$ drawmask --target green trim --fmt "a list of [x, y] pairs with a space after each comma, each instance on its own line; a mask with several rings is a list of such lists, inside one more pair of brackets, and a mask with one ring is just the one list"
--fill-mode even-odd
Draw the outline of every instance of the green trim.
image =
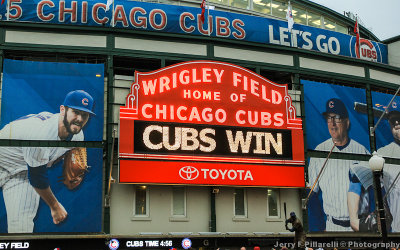
[[[0, 27], [9, 27], [13, 30], [27, 31], [27, 27], [31, 27], [28, 31], [37, 32], [52, 32], [70, 34], [73, 30], [73, 34], [92, 35], [106, 35], [110, 33], [116, 36], [160, 40], [160, 38], [165, 38], [170, 41], [188, 42], [195, 43], [208, 43], [215, 45], [221, 46], [225, 45], [230, 47], [234, 45], [238, 45], [243, 49], [254, 49], [259, 48], [266, 52], [279, 53], [286, 52], [289, 56], [297, 53], [300, 55], [314, 55], [320, 60], [326, 58], [331, 58], [334, 60], [342, 62], [344, 61], [355, 62], [358, 64], [369, 65], [381, 68], [392, 68], [399, 73], [400, 69], [392, 66], [365, 61], [359, 59], [332, 55], [330, 54], [284, 46], [243, 41], [232, 40], [224, 38], [178, 34], [167, 33], [146, 31], [140, 31], [125, 29], [114, 29], [103, 27], [97, 27], [75, 26], [47, 24], [27, 23], [10, 23], [0, 23]], [[59, 48], [53, 52], [60, 52], [59, 49], [72, 50], [84, 53], [88, 53], [88, 49], [94, 54], [108, 52], [103, 48], [83, 47], [44, 45], [29, 45], [33, 48], [43, 48], [47, 51], [53, 47]], [[18, 45], [12, 44], [6, 44], [7, 46], [1, 48], [13, 49], [17, 49], [31, 50], [27, 44], [22, 44]], [[212, 56], [213, 52], [208, 50], [208, 57]], [[190, 59], [194, 57], [191, 55], [187, 55]], [[185, 55], [178, 55], [180, 58]], [[122, 54], [126, 56], [126, 51]]]
[[[104, 175], [104, 187], [108, 187], [109, 177], [110, 165], [112, 169], [113, 164], [111, 161], [112, 157], [111, 153], [113, 150], [112, 145], [114, 125], [112, 124], [113, 120], [113, 111], [114, 89], [113, 90], [114, 82], [114, 68], [113, 70], [114, 65], [112, 56], [108, 56], [106, 65], [107, 83], [107, 122], [106, 133], [107, 137], [106, 158], [106, 163]], [[110, 233], [110, 208], [103, 206], [104, 210], [103, 217], [103, 231], [106, 233]], [[105, 199], [107, 190], [103, 188], [104, 197]]]
[[400, 41], [400, 35], [396, 36], [393, 37], [382, 41], [384, 44], [388, 44]]
[[207, 57], [209, 58], [213, 58], [214, 56], [214, 45], [210, 43], [208, 44], [207, 45]]
[[209, 188], [210, 192], [210, 227], [210, 232], [215, 232], [217, 231], [216, 222], [216, 194], [213, 192], [214, 188], [215, 187], [211, 187]]
[[103, 146], [103, 142], [97, 141], [41, 141], [43, 140], [38, 141], [28, 140], [14, 140], [0, 139], [0, 146], [5, 146], [26, 147], [69, 147], [71, 148], [76, 147], [97, 148], [102, 148]]
[[[366, 98], [368, 114], [368, 132], [370, 131], [369, 129], [374, 127], [374, 117], [372, 108], [373, 108], [372, 102], [372, 98], [371, 91], [370, 83], [367, 82], [366, 85]], [[369, 135], [371, 151], [372, 152], [376, 150], [375, 137], [376, 136], [373, 136]]]
[[[369, 161], [371, 155], [362, 155], [346, 153], [334, 152], [333, 151], [330, 157], [331, 159], [335, 159], [354, 160], [365, 161]], [[329, 152], [326, 151], [322, 151], [308, 150], [308, 157], [321, 158], [327, 158]]]

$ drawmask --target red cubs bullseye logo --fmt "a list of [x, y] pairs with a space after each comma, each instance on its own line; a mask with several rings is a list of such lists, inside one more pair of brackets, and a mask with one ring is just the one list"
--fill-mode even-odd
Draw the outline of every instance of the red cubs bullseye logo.
[[360, 43], [359, 48], [356, 43], [355, 47], [356, 53], [357, 58], [377, 62], [377, 52], [375, 47], [371, 42], [371, 41], [364, 39], [360, 39]]

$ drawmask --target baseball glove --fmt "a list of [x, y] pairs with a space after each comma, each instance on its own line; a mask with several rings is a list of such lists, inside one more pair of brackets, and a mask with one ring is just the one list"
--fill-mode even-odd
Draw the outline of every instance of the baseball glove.
[[61, 180], [65, 185], [68, 189], [72, 190], [79, 186], [83, 179], [85, 174], [88, 170], [87, 159], [87, 153], [86, 148], [74, 148], [66, 153], [64, 158], [63, 171], [62, 179]]

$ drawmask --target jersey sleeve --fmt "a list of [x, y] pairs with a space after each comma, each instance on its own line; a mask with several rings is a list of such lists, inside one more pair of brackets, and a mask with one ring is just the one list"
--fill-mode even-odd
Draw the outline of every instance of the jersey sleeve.
[[22, 150], [24, 159], [27, 164], [31, 167], [38, 167], [44, 165], [46, 165], [50, 160], [50, 148], [44, 147], [23, 147]]
[[[309, 179], [309, 184], [311, 187], [314, 183], [318, 175], [319, 171], [319, 160], [316, 158], [310, 158], [308, 169]], [[318, 182], [315, 186], [313, 191], [317, 193], [319, 191], [319, 187]]]
[[349, 188], [348, 192], [352, 192], [361, 196], [362, 189], [362, 185], [358, 178], [355, 174], [350, 174], [350, 181]]

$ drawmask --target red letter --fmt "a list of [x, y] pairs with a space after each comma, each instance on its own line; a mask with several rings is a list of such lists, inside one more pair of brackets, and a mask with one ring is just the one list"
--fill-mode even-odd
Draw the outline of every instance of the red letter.
[[98, 9], [101, 8], [105, 11], [106, 5], [107, 4], [101, 3], [97, 3], [93, 5], [92, 12], [92, 16], [94, 21], [98, 24], [103, 24], [107, 23], [109, 19], [108, 17], [104, 17], [101, 19], [98, 18]]
[[[216, 34], [217, 36], [228, 37], [230, 36], [230, 30], [229, 26], [230, 24], [228, 19], [223, 17], [216, 17]], [[226, 31], [223, 31], [224, 30]]]
[[114, 16], [114, 26], [118, 21], [122, 22], [124, 27], [128, 27], [128, 23], [125, 12], [124, 7], [121, 5], [117, 5], [115, 9]]
[[65, 1], [60, 1], [59, 12], [59, 22], [64, 22], [65, 20], [65, 13], [71, 13], [71, 22], [73, 23], [77, 22], [77, 1], [72, 1], [72, 7], [70, 8], [65, 8]]
[[83, 1], [82, 4], [81, 20], [82, 23], [87, 23], [87, 13], [88, 15], [87, 11], [88, 3], [87, 1]]
[[130, 21], [133, 27], [139, 28], [141, 27], [145, 29], [147, 28], [147, 18], [142, 16], [137, 18], [138, 22], [136, 21], [135, 16], [136, 12], [140, 12], [142, 15], [146, 15], [146, 11], [142, 8], [138, 7], [135, 7], [131, 9], [130, 16]]
[[[210, 33], [210, 35], [213, 31], [213, 20], [211, 14], [208, 18], [208, 22], [209, 30], [205, 30], [203, 26], [208, 24], [205, 23], [207, 22], [202, 23], [200, 17], [202, 15], [198, 14], [197, 17], [197, 25], [200, 33], [204, 35], [208, 35]], [[210, 32], [209, 31], [210, 29]]]
[[234, 31], [233, 33], [232, 31], [233, 36], [238, 39], [244, 39], [246, 34], [244, 29], [240, 26], [245, 26], [244, 22], [242, 20], [238, 19], [234, 19], [232, 22], [233, 27], [239, 32]]
[[48, 5], [51, 8], [55, 6], [53, 2], [51, 1], [42, 1], [38, 3], [37, 8], [37, 15], [40, 20], [45, 21], [50, 21], [54, 18], [54, 14], [51, 13], [46, 16], [43, 13], [43, 11], [44, 5]]
[[372, 57], [373, 59], [377, 59], [377, 55], [376, 51], [372, 51]]
[[[167, 23], [167, 17], [166, 13], [162, 10], [158, 9], [155, 9], [151, 11], [149, 15], [149, 20], [151, 27], [157, 30], [160, 30], [164, 29]], [[156, 24], [155, 15], [159, 14], [161, 18], [161, 22], [158, 24]]]
[[189, 33], [193, 32], [195, 28], [193, 25], [191, 25], [188, 27], [186, 27], [185, 23], [185, 19], [188, 18], [191, 20], [194, 20], [194, 18], [193, 14], [188, 12], [185, 12], [180, 15], [179, 23], [181, 28], [184, 32]]

